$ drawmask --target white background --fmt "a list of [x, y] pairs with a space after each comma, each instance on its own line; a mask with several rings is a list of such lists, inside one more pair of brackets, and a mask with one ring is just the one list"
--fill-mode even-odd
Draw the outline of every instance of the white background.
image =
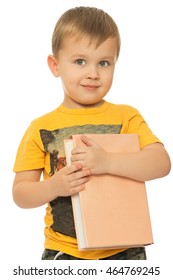
[[[7, 265], [14, 262], [19, 265], [23, 262], [35, 264], [40, 260], [43, 249], [44, 207], [33, 209], [20, 209], [13, 202], [11, 192], [14, 175], [12, 170], [17, 149], [22, 136], [28, 126], [33, 119], [54, 109], [61, 103], [63, 96], [60, 81], [52, 76], [47, 65], [47, 56], [51, 51], [51, 36], [58, 17], [69, 8], [81, 5], [101, 8], [108, 12], [115, 20], [119, 27], [122, 43], [120, 57], [116, 66], [113, 87], [105, 100], [115, 103], [124, 103], [136, 107], [144, 117], [152, 130], [163, 142], [171, 157], [173, 156], [172, 110], [173, 80], [172, 76], [173, 70], [173, 49], [172, 30], [173, 22], [171, 0], [106, 0], [82, 0], [78, 1], [68, 0], [32, 0], [28, 1], [20, 0], [0, 0], [0, 110], [1, 131], [0, 136], [0, 238], [0, 254], [1, 264]], [[148, 262], [162, 266], [166, 263], [168, 272], [171, 268], [173, 227], [172, 222], [173, 205], [172, 200], [172, 183], [173, 177], [171, 172], [167, 177], [147, 183], [147, 189], [155, 244], [147, 248]]]

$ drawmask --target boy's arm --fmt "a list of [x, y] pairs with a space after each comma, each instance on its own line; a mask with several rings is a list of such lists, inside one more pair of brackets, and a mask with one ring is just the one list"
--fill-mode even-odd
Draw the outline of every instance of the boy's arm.
[[13, 198], [15, 202], [19, 207], [24, 208], [33, 208], [38, 207], [53, 200], [59, 196], [69, 196], [78, 192], [84, 189], [84, 185], [89, 179], [90, 172], [87, 168], [83, 168], [81, 164], [74, 164], [68, 167], [65, 167], [60, 170], [51, 177], [44, 181], [40, 181], [42, 170], [40, 169], [38, 170], [24, 171], [16, 173], [13, 186]]
[[127, 177], [135, 180], [142, 181], [146, 181], [158, 178], [165, 176], [169, 173], [171, 166], [170, 160], [167, 152], [162, 144], [158, 143], [151, 144], [147, 146], [140, 151], [135, 153], [109, 153], [105, 151], [97, 144], [86, 136], [82, 136], [82, 140], [86, 145], [86, 146], [74, 149], [72, 152], [72, 162], [80, 163], [89, 168], [92, 174], [102, 174], [106, 173], [119, 176]]
[[169, 172], [171, 166], [169, 157], [163, 145], [159, 143], [155, 143], [149, 145], [145, 147], [140, 151], [135, 153], [121, 154], [112, 154], [110, 157], [109, 173], [114, 175], [114, 172], [120, 176], [128, 177], [135, 180], [142, 181], [147, 181], [159, 178], [166, 176]]

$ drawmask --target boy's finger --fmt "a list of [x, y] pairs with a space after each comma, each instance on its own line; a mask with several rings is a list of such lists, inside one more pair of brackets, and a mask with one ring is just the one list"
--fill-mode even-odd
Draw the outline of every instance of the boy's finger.
[[71, 174], [80, 170], [83, 168], [82, 164], [78, 163], [74, 164], [73, 164], [68, 167], [67, 166], [66, 175], [67, 175]]

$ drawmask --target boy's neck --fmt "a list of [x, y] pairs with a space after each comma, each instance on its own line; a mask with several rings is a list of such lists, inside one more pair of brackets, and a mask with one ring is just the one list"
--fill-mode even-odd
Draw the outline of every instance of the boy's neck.
[[104, 103], [105, 102], [102, 98], [102, 100], [95, 104], [88, 104], [90, 105], [76, 103], [75, 105], [73, 104], [74, 105], [70, 104], [65, 103], [67, 102], [62, 102], [62, 104], [65, 108], [72, 109], [83, 109], [96, 108], [101, 107]]

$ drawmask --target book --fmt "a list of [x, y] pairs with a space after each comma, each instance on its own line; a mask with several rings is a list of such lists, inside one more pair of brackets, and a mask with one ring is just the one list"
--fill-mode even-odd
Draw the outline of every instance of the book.
[[[114, 175], [104, 174], [102, 175], [91, 175], [90, 181], [86, 183], [84, 190], [72, 196], [72, 204], [77, 241], [79, 250], [123, 248], [128, 248], [132, 247], [145, 246], [153, 243], [153, 238], [147, 195], [145, 182], [136, 181], [128, 178], [116, 176]], [[124, 153], [136, 152], [140, 150], [138, 135], [134, 134], [87, 134], [85, 135], [92, 139], [108, 152]], [[81, 140], [81, 135], [72, 135], [71, 139], [64, 140], [65, 150], [67, 165], [70, 165], [71, 151], [73, 148], [81, 145], [85, 145]]]

